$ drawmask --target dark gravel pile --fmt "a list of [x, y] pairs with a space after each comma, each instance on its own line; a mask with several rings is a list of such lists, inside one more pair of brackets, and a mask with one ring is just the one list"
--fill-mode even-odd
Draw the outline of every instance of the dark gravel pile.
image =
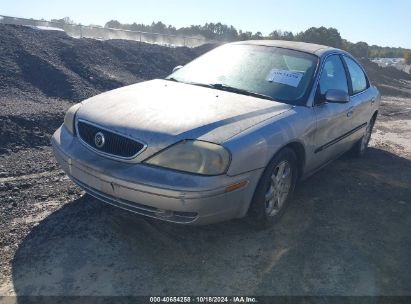
[[41, 31], [19, 26], [0, 24], [0, 92], [7, 95], [13, 87], [13, 93], [20, 91], [37, 93], [33, 97], [40, 100], [46, 97], [59, 98], [78, 101], [107, 90], [144, 80], [165, 77], [176, 65], [184, 64], [209, 48], [205, 47], [193, 49], [183, 47], [172, 48], [156, 45], [123, 40], [100, 41], [91, 39], [74, 39], [62, 32], [54, 31]]
[[123, 40], [100, 41], [91, 39], [74, 39], [62, 32], [54, 31], [41, 31], [21, 26], [7, 25], [0, 25], [0, 153], [7, 153], [11, 150], [15, 151], [23, 147], [47, 145], [51, 134], [61, 122], [65, 111], [71, 104], [105, 91], [145, 80], [166, 77], [175, 66], [186, 63], [215, 46], [207, 45], [194, 49], [184, 47], [172, 48], [156, 45]]
[[407, 97], [411, 97], [411, 74], [408, 74], [393, 67], [381, 67], [377, 64], [368, 60], [361, 60], [362, 64], [366, 70], [368, 75], [371, 79], [378, 87], [380, 91], [383, 95], [398, 96]]

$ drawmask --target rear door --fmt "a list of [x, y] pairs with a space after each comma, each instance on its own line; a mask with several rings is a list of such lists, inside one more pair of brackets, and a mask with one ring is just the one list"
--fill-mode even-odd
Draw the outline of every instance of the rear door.
[[343, 152], [347, 149], [348, 135], [351, 130], [351, 115], [353, 108], [351, 102], [345, 103], [328, 103], [325, 99], [326, 92], [330, 89], [337, 89], [349, 93], [349, 86], [344, 65], [339, 55], [335, 54], [327, 57], [320, 75], [316, 96], [314, 110], [316, 114], [317, 124], [315, 139], [314, 162], [313, 167], [319, 166]]
[[347, 68], [350, 88], [350, 99], [353, 107], [352, 112], [352, 124], [353, 134], [351, 138], [353, 142], [361, 138], [364, 133], [366, 124], [368, 123], [372, 115], [372, 106], [375, 101], [375, 96], [370, 87], [369, 82], [363, 70], [359, 64], [351, 58], [345, 55], [342, 56]]

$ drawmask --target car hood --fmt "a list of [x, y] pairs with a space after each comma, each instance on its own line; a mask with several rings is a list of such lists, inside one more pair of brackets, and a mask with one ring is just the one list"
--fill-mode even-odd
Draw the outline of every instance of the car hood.
[[76, 118], [88, 121], [145, 143], [148, 149], [142, 154], [146, 157], [182, 139], [199, 139], [216, 143], [220, 143], [260, 122], [289, 110], [293, 106], [259, 98], [192, 85], [163, 80], [152, 80], [112, 90], [85, 100], [77, 114]]

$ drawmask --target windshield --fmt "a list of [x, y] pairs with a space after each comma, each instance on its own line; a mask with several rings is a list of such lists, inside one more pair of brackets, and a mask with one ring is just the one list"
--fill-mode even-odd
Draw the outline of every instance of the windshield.
[[236, 93], [250, 92], [267, 96], [278, 101], [293, 104], [299, 104], [305, 95], [312, 79], [319, 57], [306, 53], [293, 50], [266, 46], [239, 44], [233, 44], [219, 47], [196, 59], [166, 78], [176, 81], [200, 85], [209, 85], [217, 89], [224, 90], [231, 88], [239, 89]]

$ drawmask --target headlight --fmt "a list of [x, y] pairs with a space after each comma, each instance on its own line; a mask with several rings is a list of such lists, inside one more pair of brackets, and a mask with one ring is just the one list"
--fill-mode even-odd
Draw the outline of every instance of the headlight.
[[78, 103], [69, 108], [64, 118], [64, 124], [71, 134], [74, 135], [75, 133], [75, 129], [74, 122], [76, 113], [81, 106], [81, 103]]
[[152, 165], [193, 173], [204, 175], [217, 175], [225, 173], [230, 163], [230, 153], [223, 147], [219, 145], [203, 141], [193, 140], [185, 140], [169, 147], [148, 159], [145, 163]]

